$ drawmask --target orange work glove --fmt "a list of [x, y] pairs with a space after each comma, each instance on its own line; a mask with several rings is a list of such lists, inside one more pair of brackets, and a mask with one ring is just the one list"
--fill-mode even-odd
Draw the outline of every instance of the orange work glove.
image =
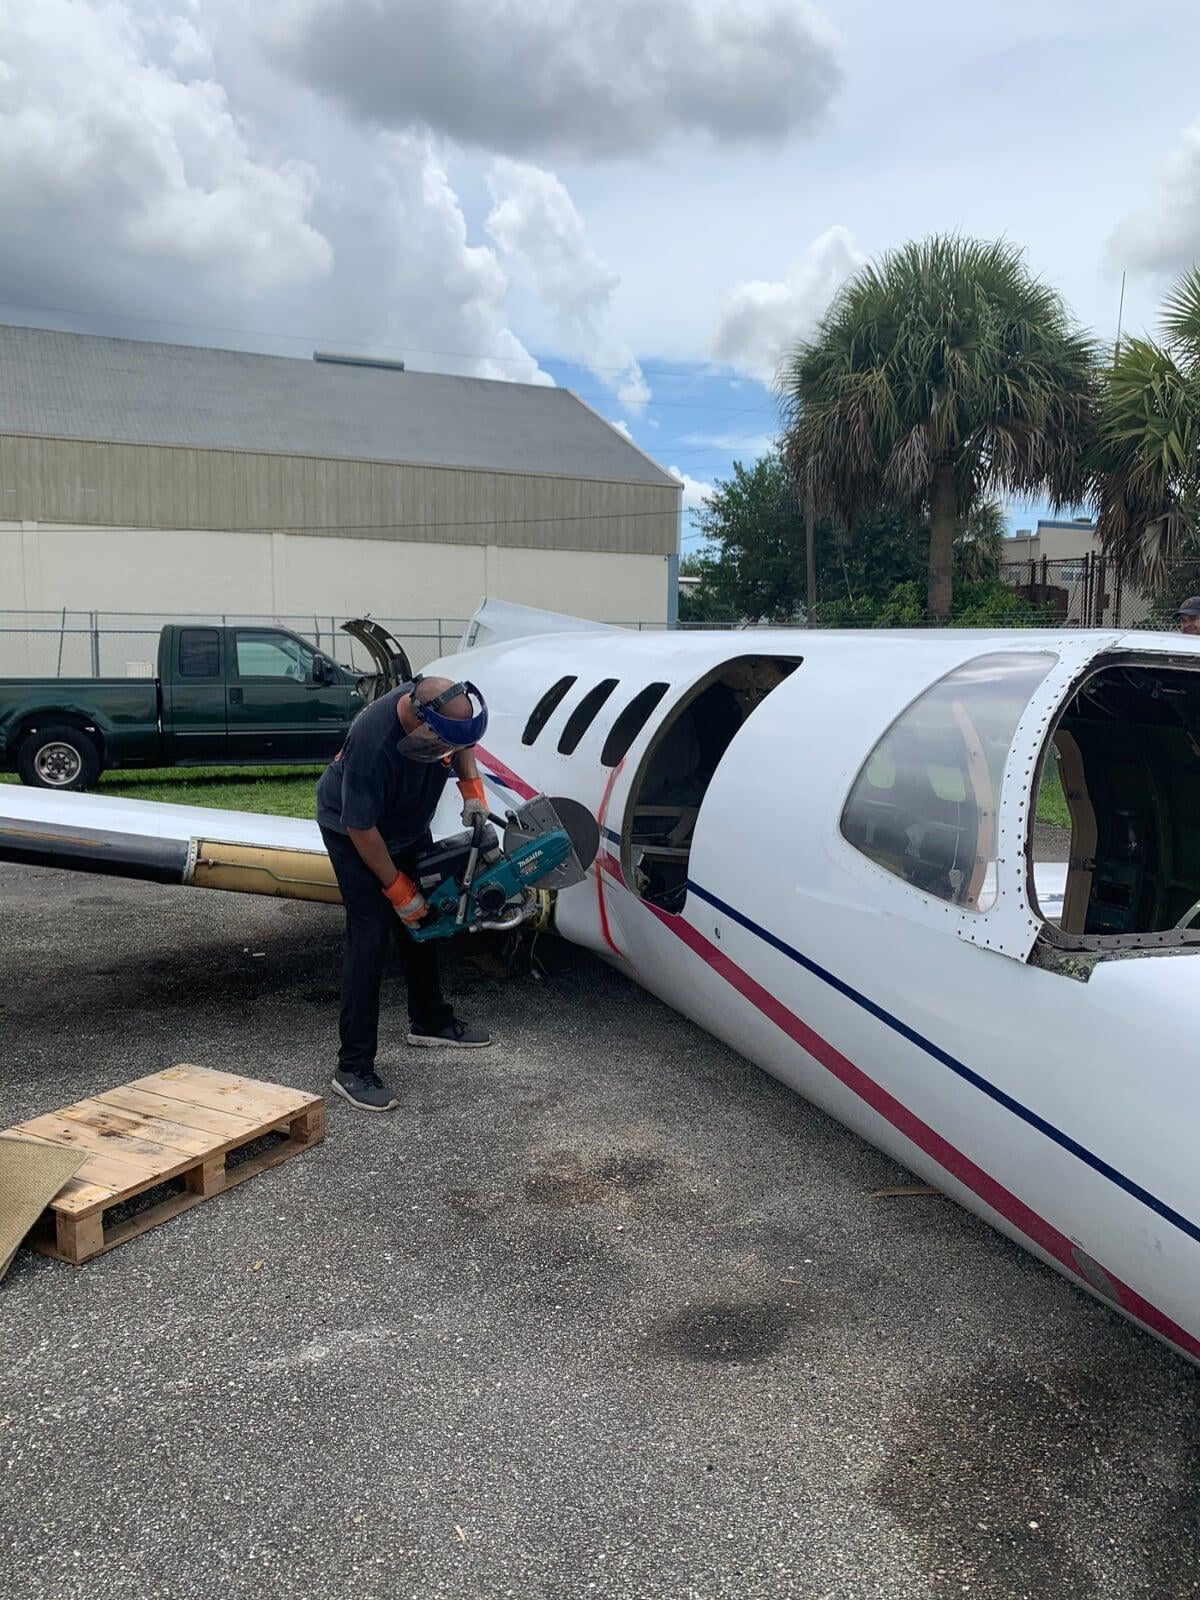
[[482, 780], [477, 777], [469, 779], [459, 779], [458, 786], [463, 802], [461, 817], [464, 826], [471, 827], [474, 816], [479, 815], [487, 821], [488, 809]]
[[410, 927], [420, 921], [427, 908], [427, 904], [416, 884], [402, 872], [398, 872], [391, 885], [382, 891], [402, 921]]

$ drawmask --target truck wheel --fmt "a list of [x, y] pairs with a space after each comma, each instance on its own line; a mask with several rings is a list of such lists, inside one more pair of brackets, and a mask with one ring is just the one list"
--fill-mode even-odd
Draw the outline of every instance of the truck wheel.
[[88, 735], [69, 725], [49, 725], [28, 734], [19, 747], [17, 765], [20, 778], [25, 785], [60, 790], [78, 790], [90, 787], [97, 781], [101, 768], [99, 753], [94, 743]]

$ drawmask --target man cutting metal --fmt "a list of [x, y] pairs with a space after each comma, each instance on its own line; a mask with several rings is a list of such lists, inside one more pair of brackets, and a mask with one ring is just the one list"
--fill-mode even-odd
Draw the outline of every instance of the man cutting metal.
[[396, 942], [407, 987], [410, 1046], [480, 1048], [491, 1044], [489, 1032], [456, 1019], [441, 990], [436, 939], [417, 941], [410, 934], [426, 914], [426, 901], [413, 877], [417, 858], [431, 844], [430, 823], [452, 770], [458, 779], [464, 826], [487, 816], [487, 804], [472, 750], [487, 728], [487, 707], [475, 686], [438, 677], [416, 678], [373, 701], [353, 721], [342, 749], [319, 779], [317, 819], [339, 885], [346, 912], [338, 1064], [330, 1086], [358, 1110], [388, 1113], [400, 1103], [376, 1072], [380, 991], [389, 940]]

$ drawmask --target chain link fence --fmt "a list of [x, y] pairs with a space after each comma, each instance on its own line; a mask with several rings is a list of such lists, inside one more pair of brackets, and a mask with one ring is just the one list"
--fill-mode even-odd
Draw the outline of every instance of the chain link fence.
[[[332, 615], [177, 614], [64, 610], [58, 612], [0, 611], [0, 677], [84, 678], [107, 677], [153, 678], [156, 674], [159, 638], [165, 624], [211, 624], [283, 627], [310, 641], [323, 654], [358, 672], [374, 670], [364, 648], [340, 629], [345, 618]], [[467, 619], [449, 618], [400, 619], [383, 617], [375, 619], [400, 641], [416, 670], [454, 649], [465, 628]]]
[[[164, 624], [211, 624], [285, 627], [306, 639], [327, 656], [356, 671], [374, 670], [365, 650], [342, 630], [343, 616], [318, 614], [144, 613], [63, 609], [59, 611], [0, 610], [0, 677], [79, 678], [156, 676], [159, 635]], [[1098, 553], [1062, 560], [1035, 559], [1000, 564], [998, 578], [1028, 604], [1014, 617], [998, 616], [988, 625], [1123, 629], [1173, 629], [1173, 610], [1183, 597], [1200, 591], [1200, 562], [1183, 562], [1173, 569], [1161, 595], [1151, 596], [1124, 582], [1111, 561]], [[400, 642], [416, 671], [455, 648], [468, 622], [462, 618], [380, 618], [375, 619]], [[745, 621], [679, 622], [679, 628], [745, 628]], [[663, 631], [665, 623], [628, 622], [621, 625], [643, 631]], [[804, 627], [803, 615], [794, 624]]]
[[1046, 626], [1118, 629], [1171, 629], [1173, 608], [1196, 587], [1194, 563], [1171, 573], [1163, 594], [1155, 597], [1126, 582], [1112, 561], [1099, 553], [1086, 553], [1076, 558], [1052, 560], [1041, 558], [1000, 564], [999, 578], [1044, 615]]
[[[896, 584], [885, 599], [851, 592], [849, 581], [843, 594], [832, 580], [828, 591], [821, 591], [812, 627], [841, 629], [969, 627], [1000, 629], [1034, 628], [1175, 631], [1174, 612], [1184, 598], [1200, 594], [1200, 557], [1170, 564], [1158, 591], [1150, 594], [1125, 578], [1114, 561], [1097, 551], [1068, 558], [1038, 558], [999, 562], [995, 568], [971, 581], [960, 576], [955, 580], [953, 609], [949, 623], [923, 610], [924, 582]], [[746, 627], [747, 623], [726, 619], [679, 622], [679, 627]], [[807, 627], [803, 611], [777, 625]]]

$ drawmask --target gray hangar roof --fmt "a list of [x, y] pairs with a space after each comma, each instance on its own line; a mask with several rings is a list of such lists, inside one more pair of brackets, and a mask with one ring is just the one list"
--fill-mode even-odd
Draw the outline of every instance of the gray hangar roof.
[[677, 482], [567, 389], [419, 372], [331, 359], [311, 360], [0, 325], [0, 432], [208, 449], [230, 449], [598, 479], [677, 487]]

